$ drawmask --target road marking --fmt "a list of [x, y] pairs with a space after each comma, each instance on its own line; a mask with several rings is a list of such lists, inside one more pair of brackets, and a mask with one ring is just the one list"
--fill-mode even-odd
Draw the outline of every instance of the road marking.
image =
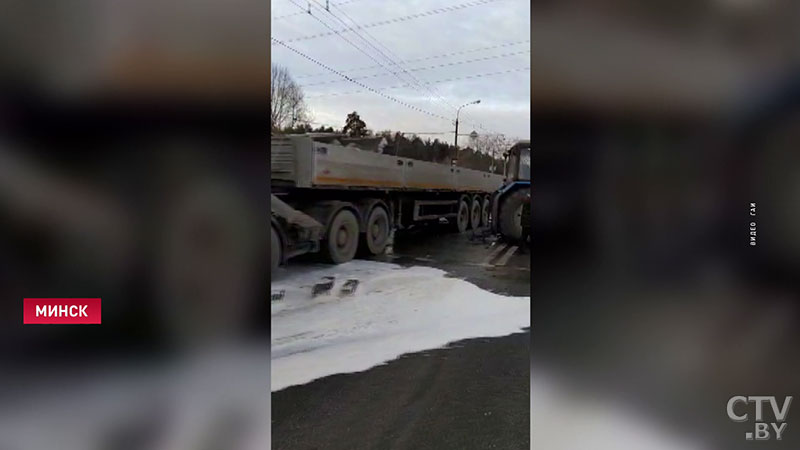
[[507, 247], [507, 244], [503, 244], [498, 246], [483, 260], [482, 264], [487, 265], [491, 262], [490, 261], [496, 257], [502, 251]]
[[513, 246], [504, 254], [503, 254], [496, 264], [498, 266], [503, 266], [507, 263], [511, 256], [515, 253], [518, 248], [518, 246]]

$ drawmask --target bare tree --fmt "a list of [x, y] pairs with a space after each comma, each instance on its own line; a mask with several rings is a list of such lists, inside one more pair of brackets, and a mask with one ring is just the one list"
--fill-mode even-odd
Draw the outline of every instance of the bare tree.
[[271, 116], [271, 128], [274, 130], [279, 130], [296, 123], [309, 123], [311, 119], [310, 114], [304, 100], [304, 96], [302, 90], [298, 84], [294, 81], [286, 68], [280, 65], [272, 64], [271, 69], [270, 92]]
[[502, 164], [503, 152], [510, 148], [510, 142], [503, 134], [489, 134], [485, 135], [481, 135], [471, 141], [476, 151], [491, 156], [495, 163], [492, 171], [495, 172], [502, 168]]

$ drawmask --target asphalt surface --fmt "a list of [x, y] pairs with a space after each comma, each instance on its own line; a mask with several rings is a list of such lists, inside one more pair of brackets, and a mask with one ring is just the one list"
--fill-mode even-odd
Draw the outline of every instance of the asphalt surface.
[[[272, 449], [279, 449], [530, 449], [530, 331], [499, 338], [477, 338], [454, 343], [445, 348], [404, 355], [396, 360], [360, 373], [334, 375], [272, 393]], [[470, 232], [458, 236], [435, 228], [404, 232], [396, 235], [392, 254], [380, 256], [377, 260], [403, 265], [421, 265], [444, 269], [452, 276], [468, 280], [486, 290], [507, 295], [530, 296], [530, 260], [527, 250], [491, 240]]]
[[529, 249], [497, 241], [481, 232], [468, 232], [461, 234], [453, 234], [440, 227], [429, 227], [398, 233], [395, 237], [393, 253], [389, 255], [384, 255], [376, 259], [403, 265], [417, 265], [435, 267], [446, 271], [452, 276], [468, 280], [482, 288], [500, 294], [518, 296], [530, 296], [530, 260]]

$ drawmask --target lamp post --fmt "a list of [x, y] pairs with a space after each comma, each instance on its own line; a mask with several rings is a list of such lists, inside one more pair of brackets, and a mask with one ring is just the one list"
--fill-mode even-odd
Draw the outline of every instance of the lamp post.
[[457, 139], [458, 141], [458, 132], [459, 118], [460, 110], [466, 106], [473, 104], [477, 104], [480, 103], [480, 100], [475, 100], [475, 101], [467, 103], [461, 106], [457, 109], [457, 114], [455, 124], [455, 131], [454, 144], [458, 153]]

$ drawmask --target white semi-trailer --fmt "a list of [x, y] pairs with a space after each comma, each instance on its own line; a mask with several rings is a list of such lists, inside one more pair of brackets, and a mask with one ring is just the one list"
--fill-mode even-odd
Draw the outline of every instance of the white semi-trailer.
[[299, 254], [320, 251], [333, 263], [349, 261], [359, 252], [378, 254], [383, 253], [393, 229], [407, 228], [413, 224], [438, 221], [445, 217], [454, 231], [462, 232], [488, 225], [491, 207], [491, 194], [503, 184], [502, 175], [402, 157], [338, 143], [319, 140], [310, 135], [272, 136], [270, 146], [272, 203], [271, 212], [271, 248], [273, 268]]

